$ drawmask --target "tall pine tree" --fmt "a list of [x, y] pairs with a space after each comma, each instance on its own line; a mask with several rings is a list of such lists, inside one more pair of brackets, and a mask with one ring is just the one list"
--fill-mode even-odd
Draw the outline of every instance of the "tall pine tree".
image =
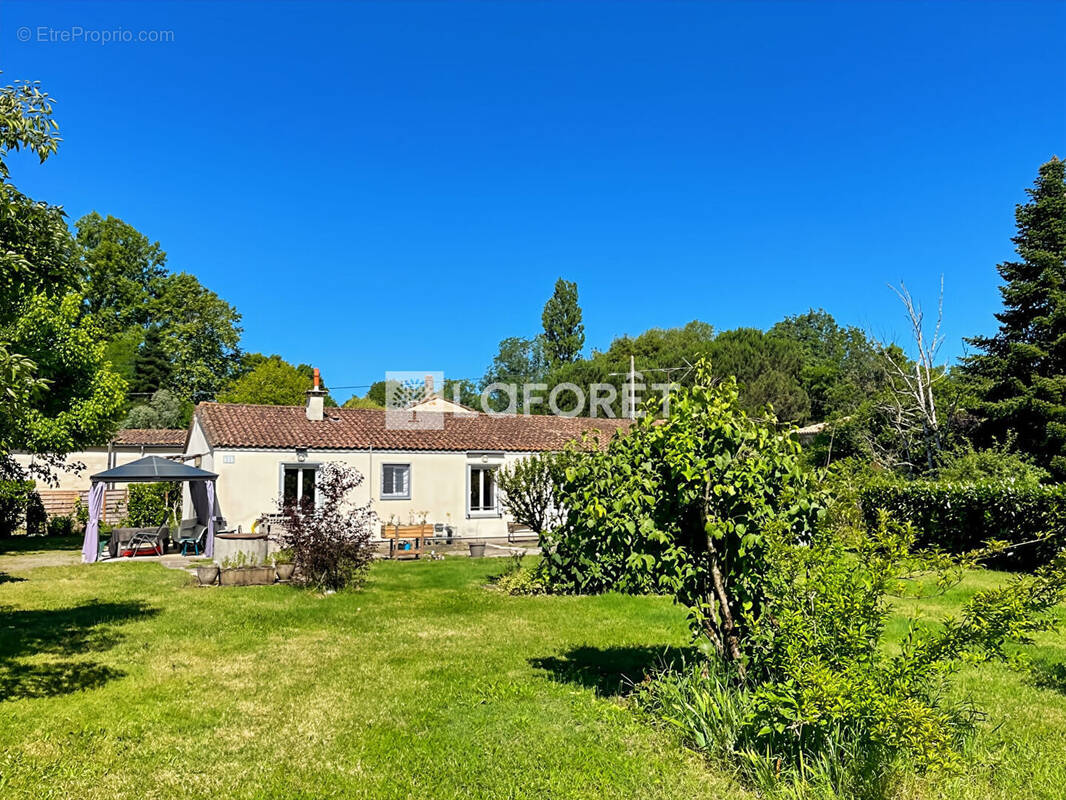
[[577, 359], [584, 344], [584, 332], [581, 309], [578, 303], [577, 284], [560, 278], [556, 282], [553, 294], [545, 304], [542, 315], [544, 352], [550, 367], [573, 362]]
[[150, 396], [160, 389], [168, 386], [172, 370], [158, 326], [150, 326], [146, 332], [144, 340], [133, 359], [132, 369], [133, 375], [130, 385], [130, 394], [140, 401]]
[[1020, 260], [1001, 263], [997, 268], [1005, 283], [1000, 288], [1004, 309], [995, 315], [1001, 326], [994, 337], [977, 337], [967, 341], [982, 351], [968, 359], [965, 368], [982, 382], [983, 401], [978, 409], [984, 419], [983, 430], [987, 437], [1004, 441], [1012, 435], [1018, 448], [1029, 453], [1060, 478], [1066, 477], [1066, 171], [1064, 161], [1055, 158], [1041, 166], [1034, 188], [1026, 190], [1030, 200], [1016, 208], [1017, 235], [1013, 239]]

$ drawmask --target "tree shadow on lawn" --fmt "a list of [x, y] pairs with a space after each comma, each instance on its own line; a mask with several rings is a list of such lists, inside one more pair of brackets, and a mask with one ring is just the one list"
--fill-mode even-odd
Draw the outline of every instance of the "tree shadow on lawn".
[[25, 579], [0, 571], [0, 584], [19, 582], [24, 582]]
[[82, 536], [29, 536], [22, 534], [5, 537], [0, 537], [0, 555], [30, 552], [73, 550], [80, 549], [83, 540]]
[[1030, 666], [1030, 679], [1037, 688], [1053, 690], [1066, 696], [1066, 663], [1053, 663], [1045, 661], [1034, 661]]
[[[140, 602], [118, 603], [91, 602], [81, 606], [48, 610], [15, 610], [0, 608], [0, 701], [34, 697], [48, 697], [99, 686], [125, 673], [91, 661], [73, 659], [69, 657], [107, 650], [120, 641], [122, 636], [110, 626], [152, 616], [158, 611]], [[61, 661], [29, 662], [20, 659], [41, 654], [68, 657]]]
[[676, 668], [687, 662], [692, 663], [697, 656], [697, 648], [660, 645], [598, 648], [594, 647], [577, 647], [560, 656], [533, 658], [528, 661], [534, 668], [547, 671], [552, 679], [558, 682], [571, 683], [594, 689], [598, 695], [606, 697], [623, 696], [630, 693], [637, 684], [650, 674], [666, 669]]

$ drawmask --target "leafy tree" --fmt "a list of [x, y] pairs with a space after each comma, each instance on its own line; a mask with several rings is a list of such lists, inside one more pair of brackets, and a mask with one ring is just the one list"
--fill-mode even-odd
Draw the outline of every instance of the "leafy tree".
[[382, 409], [385, 407], [379, 404], [369, 397], [365, 396], [361, 397], [357, 396], [352, 396], [341, 405], [345, 408], [366, 409]]
[[555, 285], [554, 292], [545, 305], [542, 313], [544, 354], [549, 365], [553, 366], [572, 362], [577, 359], [584, 344], [584, 330], [576, 283], [559, 278]]
[[568, 513], [563, 525], [543, 537], [544, 564], [554, 586], [569, 591], [668, 591], [693, 612], [698, 628], [706, 634], [722, 657], [743, 667], [743, 644], [751, 627], [748, 612], [757, 613], [763, 603], [762, 564], [765, 531], [781, 525], [797, 540], [809, 538], [823, 506], [818, 491], [800, 462], [798, 445], [770, 419], [752, 418], [742, 409], [735, 379], [717, 380], [701, 361], [694, 386], [676, 392], [668, 419], [639, 418], [628, 434], [614, 437], [604, 449], [588, 447], [567, 465], [559, 496]]
[[853, 326], [841, 327], [827, 311], [811, 309], [804, 314], [787, 317], [770, 328], [767, 335], [796, 342], [802, 351], [802, 366], [799, 377], [800, 384], [811, 400], [811, 418], [818, 421], [837, 419], [855, 412], [869, 396], [883, 385], [883, 372], [878, 363], [878, 348], [861, 329]]
[[[592, 383], [609, 384], [615, 388], [615, 401], [609, 405], [616, 416], [622, 416], [622, 398], [632, 355], [638, 374], [638, 383], [643, 383], [648, 393], [654, 395], [653, 385], [672, 383], [684, 386], [693, 384], [695, 372], [693, 365], [709, 354], [714, 336], [713, 328], [705, 322], [693, 321], [681, 327], [666, 329], [652, 328], [635, 337], [623, 336], [614, 339], [606, 352], [594, 351], [589, 359], [580, 358], [569, 364], [560, 365], [551, 370], [546, 380], [550, 390], [561, 383], [572, 383], [586, 390]], [[573, 410], [572, 398], [564, 394], [558, 397], [563, 410]]]
[[1012, 239], [1020, 260], [1003, 262], [996, 267], [1005, 284], [1000, 287], [1004, 310], [996, 314], [1000, 330], [993, 337], [974, 337], [968, 341], [982, 352], [966, 360], [966, 369], [983, 383], [983, 398], [976, 410], [986, 419], [981, 429], [985, 440], [1005, 440], [1008, 433], [1015, 435], [1018, 448], [1033, 455], [1059, 478], [1066, 477], [1066, 290], [1066, 164], [1056, 157], [1041, 166], [1034, 187], [1027, 190], [1029, 201], [1016, 207], [1017, 234]]
[[[520, 337], [509, 337], [500, 342], [498, 351], [481, 382], [482, 391], [494, 383], [498, 383], [517, 386], [520, 393], [522, 385], [542, 382], [544, 377], [545, 367], [544, 337], [538, 337], [531, 339]], [[490, 407], [496, 410], [503, 410], [508, 404], [509, 400], [500, 392], [493, 392], [489, 398]]]
[[285, 361], [280, 356], [274, 355], [262, 361], [249, 372], [233, 382], [217, 395], [218, 402], [272, 405], [302, 405], [306, 400], [306, 392], [314, 385], [312, 376]]
[[86, 270], [86, 280], [82, 290], [90, 312], [100, 325], [108, 338], [113, 338], [132, 327], [145, 327], [150, 321], [151, 302], [160, 296], [162, 282], [166, 275], [166, 255], [158, 242], [152, 242], [131, 225], [110, 215], [104, 218], [94, 211], [82, 217], [76, 224], [77, 242], [81, 249]]
[[241, 370], [237, 350], [240, 334], [239, 313], [187, 273], [167, 273], [166, 256], [158, 242], [153, 242], [126, 221], [94, 212], [77, 221], [77, 244], [87, 271], [82, 286], [89, 312], [102, 323], [108, 342], [108, 353], [119, 371], [135, 385], [133, 391], [141, 395], [166, 388], [194, 401], [209, 399]]
[[30, 394], [25, 403], [5, 403], [0, 421], [0, 452], [7, 453], [15, 449], [41, 455], [52, 455], [57, 462], [64, 454], [107, 441], [115, 428], [125, 402], [126, 384], [104, 359], [104, 349], [99, 330], [85, 314], [80, 297], [74, 295], [53, 299], [41, 294], [22, 303], [20, 317], [0, 327], [0, 339], [29, 363], [36, 378], [45, 383]]
[[387, 399], [387, 386], [386, 381], [375, 381], [369, 388], [364, 398], [375, 404], [376, 407], [385, 408]]
[[11, 151], [29, 150], [37, 156], [42, 164], [56, 151], [61, 140], [57, 134], [58, 126], [52, 118], [52, 98], [40, 91], [38, 82], [16, 82], [0, 90], [0, 229], [0, 321], [7, 321], [17, 314], [21, 302], [39, 292], [54, 297], [73, 289], [80, 277], [77, 262], [73, 257], [73, 245], [61, 208], [33, 201], [11, 185], [7, 157]]
[[134, 380], [134, 363], [144, 340], [144, 331], [136, 326], [122, 332], [115, 337], [105, 342], [105, 349], [104, 354], [105, 360], [111, 364], [112, 369], [116, 372], [129, 384]]
[[770, 403], [779, 419], [801, 423], [810, 417], [810, 401], [799, 380], [804, 366], [803, 350], [798, 343], [792, 340], [768, 334], [753, 328], [739, 328], [721, 333], [710, 346], [710, 363], [714, 374], [723, 378], [735, 376], [740, 387], [740, 398], [745, 410], [754, 415]]
[[475, 410], [480, 410], [480, 393], [475, 382], [465, 379], [446, 379], [442, 388], [442, 397], [447, 400], [461, 404]]
[[173, 366], [169, 388], [196, 402], [212, 398], [227, 382], [239, 363], [240, 313], [212, 291], [202, 286], [195, 276], [184, 272], [169, 275], [162, 279], [159, 298], [152, 303], [151, 317], [160, 327], [161, 344]]
[[182, 489], [180, 484], [161, 482], [159, 483], [135, 483], [128, 486], [127, 523], [135, 527], [153, 527], [174, 523], [180, 510], [182, 499]]
[[192, 403], [179, 397], [172, 391], [166, 389], [156, 390], [149, 402], [133, 405], [123, 423], [123, 428], [175, 429], [188, 427], [194, 409]]
[[132, 360], [130, 386], [131, 395], [139, 396], [150, 395], [169, 384], [173, 368], [168, 358], [159, 327], [153, 324], [146, 331], [143, 341], [138, 348]]

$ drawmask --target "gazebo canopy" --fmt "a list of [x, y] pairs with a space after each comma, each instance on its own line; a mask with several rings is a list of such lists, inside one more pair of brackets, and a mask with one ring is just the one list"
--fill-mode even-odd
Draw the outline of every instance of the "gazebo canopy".
[[177, 482], [207, 480], [217, 479], [217, 474], [173, 460], [154, 455], [150, 455], [129, 463], [90, 476], [91, 482]]
[[99, 527], [104, 505], [104, 484], [115, 482], [125, 483], [158, 482], [189, 483], [190, 497], [198, 521], [206, 527], [205, 556], [212, 557], [216, 508], [215, 501], [215, 483], [217, 474], [173, 460], [153, 455], [90, 476], [91, 487], [88, 499], [89, 518], [86, 527], [82, 551], [84, 562], [91, 563], [99, 560]]

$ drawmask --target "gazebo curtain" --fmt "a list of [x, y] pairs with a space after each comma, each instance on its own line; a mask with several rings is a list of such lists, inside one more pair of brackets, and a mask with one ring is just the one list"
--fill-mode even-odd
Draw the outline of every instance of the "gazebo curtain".
[[198, 521], [207, 526], [207, 532], [204, 553], [205, 557], [213, 557], [213, 546], [215, 511], [215, 486], [214, 481], [196, 481], [190, 483], [190, 493], [192, 502]]
[[[189, 482], [192, 502], [198, 521], [207, 526], [207, 531], [204, 552], [205, 557], [213, 557], [213, 544], [215, 520], [215, 480], [196, 480]], [[89, 519], [86, 527], [82, 551], [84, 563], [93, 563], [99, 559], [99, 524], [103, 514], [105, 485], [102, 481], [93, 481], [89, 494]]]
[[82, 551], [84, 563], [93, 563], [99, 559], [99, 523], [103, 510], [105, 484], [98, 482], [93, 482], [90, 489], [88, 500], [89, 519], [86, 528]]

